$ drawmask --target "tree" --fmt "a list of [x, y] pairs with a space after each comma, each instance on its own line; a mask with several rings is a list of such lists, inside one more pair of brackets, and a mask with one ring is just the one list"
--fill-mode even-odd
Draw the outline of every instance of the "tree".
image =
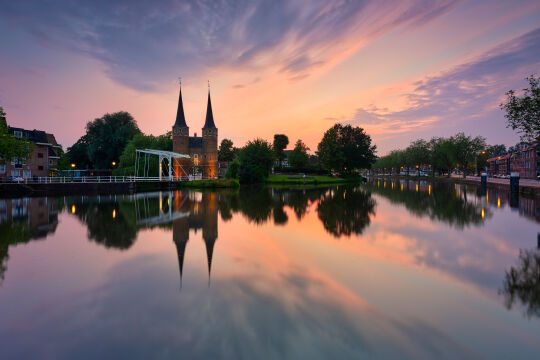
[[488, 147], [487, 152], [489, 155], [490, 156], [499, 156], [507, 154], [507, 150], [505, 145], [503, 144], [497, 144]]
[[127, 112], [122, 111], [111, 114], [106, 114], [102, 117], [87, 123], [86, 128], [86, 134], [77, 141], [68, 151], [70, 159], [79, 168], [89, 168], [106, 169], [111, 168], [113, 161], [118, 162], [123, 151], [128, 142], [132, 139], [134, 135], [141, 133], [134, 118]]
[[218, 150], [218, 160], [221, 161], [231, 162], [235, 158], [235, 154], [232, 140], [224, 138], [221, 142], [220, 146]]
[[431, 154], [428, 142], [422, 139], [411, 142], [405, 151], [406, 155], [405, 155], [408, 168], [413, 167], [430, 164], [431, 162]]
[[432, 167], [433, 171], [438, 170], [442, 173], [446, 172], [448, 177], [449, 177], [452, 169], [454, 168], [455, 164], [454, 156], [455, 152], [455, 146], [453, 138], [437, 138], [435, 137], [430, 140], [429, 145], [432, 153], [431, 160]]
[[521, 134], [521, 140], [528, 142], [538, 141], [540, 138], [540, 87], [539, 89], [540, 78], [536, 78], [532, 75], [526, 78], [529, 84], [529, 88], [523, 89], [523, 97], [516, 96], [514, 90], [509, 90], [506, 94], [506, 102], [500, 104], [500, 108], [505, 111], [505, 117], [507, 120], [507, 126]]
[[67, 149], [67, 153], [69, 160], [70, 164], [75, 164], [75, 167], [79, 169], [86, 169], [93, 168], [93, 164], [90, 160], [88, 154], [88, 139], [86, 135], [84, 135], [76, 141], [77, 142]]
[[467, 136], [463, 133], [459, 133], [452, 137], [454, 143], [455, 149], [453, 156], [456, 163], [463, 171], [463, 177], [465, 177], [466, 173], [473, 164], [475, 164], [482, 150], [486, 148], [485, 138], [479, 136], [472, 138], [469, 136]]
[[289, 158], [289, 164], [294, 168], [300, 170], [306, 169], [309, 164], [309, 155], [307, 152], [310, 148], [299, 139], [297, 141], [293, 150], [289, 155], [288, 160]]
[[365, 133], [363, 129], [359, 127], [353, 127], [349, 125], [344, 126], [337, 124], [327, 130], [318, 146], [317, 154], [323, 167], [330, 171], [334, 170], [344, 174], [350, 173], [357, 169], [365, 168], [369, 170], [376, 159], [375, 153], [376, 151], [376, 146], [371, 144], [371, 137]]
[[239, 179], [241, 183], [260, 183], [267, 177], [272, 167], [274, 159], [274, 155], [272, 147], [267, 141], [259, 138], [250, 141], [241, 149], [239, 157], [240, 166], [239, 175]]
[[240, 163], [238, 159], [235, 159], [229, 163], [225, 174], [225, 178], [230, 179], [238, 179], [240, 166]]
[[33, 150], [33, 144], [24, 137], [18, 138], [13, 135], [9, 133], [8, 127], [6, 119], [6, 114], [1, 106], [0, 109], [0, 161], [9, 161], [15, 158], [22, 159], [26, 159], [30, 154]]
[[283, 134], [275, 134], [274, 137], [273, 148], [275, 156], [275, 157], [279, 162], [280, 167], [282, 162], [286, 157], [286, 153], [285, 155], [284, 150], [286, 148], [289, 143], [289, 140], [287, 136]]

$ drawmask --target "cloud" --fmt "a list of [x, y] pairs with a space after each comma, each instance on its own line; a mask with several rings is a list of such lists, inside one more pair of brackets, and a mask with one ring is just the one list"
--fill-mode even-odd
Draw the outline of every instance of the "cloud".
[[502, 113], [498, 106], [503, 99], [505, 92], [512, 88], [519, 89], [524, 86], [523, 79], [540, 68], [540, 27], [523, 35], [498, 45], [471, 61], [462, 64], [440, 74], [416, 81], [411, 92], [402, 93], [400, 97], [405, 98], [407, 105], [405, 109], [394, 111], [373, 107], [369, 109], [358, 108], [349, 123], [371, 126], [380, 134], [384, 136], [399, 134], [413, 130], [425, 130], [436, 125], [440, 129], [452, 129], [456, 132], [462, 128], [477, 132], [489, 133], [489, 123], [498, 118], [503, 124]]
[[184, 77], [196, 77], [211, 69], [259, 69], [271, 66], [297, 80], [308, 76], [309, 71], [328, 63], [334, 58], [374, 38], [402, 26], [419, 26], [451, 10], [458, 1], [446, 0], [435, 2], [426, 0], [390, 1], [343, 1], [229, 0], [151, 1], [139, 0], [110, 2], [105, 0], [79, 1], [52, 0], [48, 1], [2, 1], [0, 18], [12, 26], [26, 29], [41, 45], [70, 51], [98, 60], [103, 64], [109, 77], [132, 88], [148, 91], [159, 90], [167, 79], [176, 78], [180, 73]]

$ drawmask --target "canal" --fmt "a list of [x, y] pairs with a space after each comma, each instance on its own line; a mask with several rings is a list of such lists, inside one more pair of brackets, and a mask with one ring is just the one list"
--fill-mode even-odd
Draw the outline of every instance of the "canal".
[[540, 347], [540, 199], [521, 197], [512, 199], [507, 191], [449, 183], [380, 179], [362, 185], [304, 188], [249, 188], [214, 192], [171, 191], [125, 195], [0, 199], [0, 359], [169, 359], [184, 358], [193, 359], [363, 359], [501, 359], [538, 357]]

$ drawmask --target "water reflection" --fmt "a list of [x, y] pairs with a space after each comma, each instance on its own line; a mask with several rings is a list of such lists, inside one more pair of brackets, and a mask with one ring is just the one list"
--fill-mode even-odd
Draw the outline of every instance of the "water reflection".
[[[491, 210], [482, 201], [477, 195], [476, 188], [466, 186], [458, 184], [450, 184], [439, 182], [435, 182], [406, 180], [402, 179], [393, 181], [389, 180], [391, 186], [385, 186], [386, 182], [376, 179], [369, 182], [367, 186], [370, 190], [387, 198], [394, 203], [404, 205], [408, 211], [420, 217], [428, 217], [432, 219], [444, 222], [456, 228], [463, 228], [470, 225], [479, 225], [487, 218], [491, 217]], [[395, 181], [397, 186], [393, 187]]]
[[44, 239], [47, 235], [54, 232], [58, 224], [58, 201], [45, 198], [20, 198], [18, 199], [0, 199], [0, 284], [4, 278], [9, 257], [9, 247], [35, 240]]
[[501, 292], [505, 299], [505, 304], [509, 310], [514, 306], [520, 304], [524, 309], [524, 314], [528, 317], [536, 316], [540, 318], [540, 249], [530, 249], [528, 250], [520, 250], [517, 264], [506, 271], [502, 289]]

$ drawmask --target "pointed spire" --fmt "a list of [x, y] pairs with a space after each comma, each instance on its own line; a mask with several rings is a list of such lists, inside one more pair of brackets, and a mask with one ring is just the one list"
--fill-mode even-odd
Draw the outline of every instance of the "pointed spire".
[[183, 268], [185, 251], [187, 243], [187, 239], [183, 241], [179, 241], [175, 240], [174, 242], [176, 246], [179, 265], [180, 281], [180, 290], [182, 286], [182, 282]]
[[178, 107], [177, 112], [176, 119], [175, 123], [173, 127], [188, 127], [186, 122], [184, 113], [182, 97], [181, 88], [181, 81], [179, 78], [180, 84]]
[[204, 239], [206, 247], [207, 256], [208, 268], [208, 285], [210, 285], [211, 269], [212, 261], [214, 246], [216, 239], [217, 238], [211, 238], [207, 239]]
[[213, 117], [212, 107], [211, 105], [210, 88], [210, 84], [208, 81], [208, 97], [207, 110], [205, 123], [203, 127], [203, 129], [208, 128], [216, 128]]

